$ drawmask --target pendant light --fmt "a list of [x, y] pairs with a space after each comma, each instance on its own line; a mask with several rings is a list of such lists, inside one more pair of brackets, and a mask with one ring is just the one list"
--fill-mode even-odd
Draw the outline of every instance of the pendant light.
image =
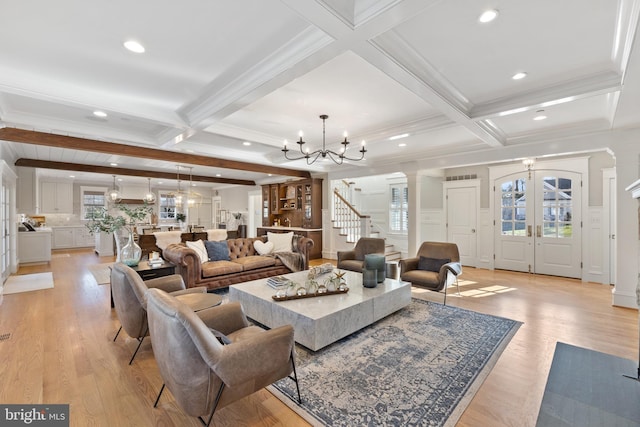
[[113, 184], [112, 188], [108, 191], [106, 195], [107, 199], [110, 203], [118, 203], [122, 200], [121, 193], [117, 190], [116, 185], [116, 177], [117, 176], [113, 175]]
[[148, 178], [148, 191], [145, 195], [143, 199], [143, 201], [149, 204], [151, 204], [155, 203], [156, 198], [155, 194], [151, 191], [151, 187], [150, 184], [151, 178]]
[[192, 189], [193, 185], [192, 180], [192, 171], [193, 167], [189, 167], [190, 172], [189, 189], [187, 196], [188, 197], [187, 202], [188, 207], [193, 207], [195, 204], [194, 194]]
[[183, 197], [180, 186], [180, 167], [181, 166], [177, 165], [177, 191], [175, 197], [175, 205], [178, 209], [182, 207]]

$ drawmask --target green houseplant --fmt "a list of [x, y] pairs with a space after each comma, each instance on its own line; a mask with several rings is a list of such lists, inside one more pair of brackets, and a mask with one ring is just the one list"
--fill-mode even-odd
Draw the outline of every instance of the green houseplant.
[[[105, 208], [91, 215], [86, 225], [92, 234], [99, 232], [113, 234], [116, 242], [117, 257], [116, 262], [124, 262], [128, 265], [133, 266], [137, 265], [141, 256], [141, 250], [134, 240], [133, 226], [138, 222], [144, 220], [152, 211], [152, 207], [146, 203], [142, 206], [131, 208], [126, 205], [115, 205], [125, 215], [114, 215]], [[125, 237], [117, 234], [122, 230], [126, 232], [127, 242], [122, 247], [122, 239]]]

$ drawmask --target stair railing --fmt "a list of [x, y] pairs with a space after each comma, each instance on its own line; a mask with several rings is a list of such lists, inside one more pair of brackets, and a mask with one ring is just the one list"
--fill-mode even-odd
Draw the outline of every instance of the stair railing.
[[339, 228], [341, 234], [346, 235], [348, 242], [355, 242], [361, 237], [368, 237], [371, 227], [370, 216], [361, 214], [352, 205], [341, 193], [340, 188], [334, 188], [333, 195], [333, 217], [334, 227]]

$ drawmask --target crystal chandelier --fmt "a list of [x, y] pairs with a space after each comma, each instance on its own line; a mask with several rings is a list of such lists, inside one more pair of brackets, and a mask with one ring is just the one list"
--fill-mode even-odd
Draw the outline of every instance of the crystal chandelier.
[[294, 160], [305, 159], [308, 165], [312, 164], [321, 157], [324, 158], [329, 157], [334, 162], [339, 165], [341, 165], [345, 159], [351, 161], [359, 161], [364, 159], [364, 154], [366, 153], [365, 142], [362, 140], [362, 145], [359, 151], [361, 154], [359, 158], [351, 158], [346, 155], [347, 148], [350, 143], [347, 139], [347, 132], [344, 133], [344, 140], [339, 143], [343, 145], [339, 153], [326, 149], [325, 134], [325, 121], [329, 116], [325, 114], [319, 116], [323, 123], [322, 149], [320, 149], [310, 152], [308, 147], [306, 153], [303, 149], [303, 146], [306, 142], [302, 140], [303, 134], [301, 130], [299, 133], [299, 140], [295, 142], [299, 145], [300, 151], [302, 155], [298, 157], [289, 157], [287, 152], [291, 151], [287, 147], [287, 140], [284, 141], [284, 145], [282, 150], [286, 159], [289, 160]]

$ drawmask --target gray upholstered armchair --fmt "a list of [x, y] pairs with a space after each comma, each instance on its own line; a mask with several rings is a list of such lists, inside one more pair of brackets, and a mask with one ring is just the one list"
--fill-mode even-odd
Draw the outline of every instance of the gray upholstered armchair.
[[132, 268], [122, 263], [115, 263], [111, 269], [111, 288], [115, 309], [121, 324], [113, 340], [114, 342], [123, 328], [130, 337], [137, 339], [139, 343], [130, 360], [129, 364], [131, 364], [142, 344], [144, 337], [148, 335], [148, 330], [145, 295], [149, 288], [159, 288], [174, 295], [189, 293], [206, 293], [206, 287], [200, 287], [186, 289], [182, 277], [177, 274], [144, 281]]
[[[156, 407], [166, 385], [185, 413], [199, 418], [204, 425], [209, 425], [216, 410], [257, 391], [293, 373], [292, 379], [298, 384], [294, 361], [294, 332], [291, 324], [268, 330], [255, 326], [250, 326], [239, 302], [229, 303], [203, 310], [195, 313], [179, 300], [160, 290], [150, 289], [148, 295], [149, 328], [155, 357], [164, 383], [155, 402]], [[300, 393], [298, 388], [298, 400], [300, 403]]]
[[362, 272], [364, 262], [366, 254], [377, 254], [384, 255], [385, 251], [385, 240], [381, 238], [376, 238], [362, 237], [357, 242], [353, 250], [347, 251], [337, 251], [337, 268], [347, 270], [358, 272]]
[[458, 286], [457, 278], [462, 272], [459, 253], [457, 245], [453, 243], [437, 242], [423, 242], [419, 249], [416, 257], [407, 259], [400, 260], [400, 279], [433, 291], [440, 291], [444, 290], [444, 304], [446, 305], [447, 286], [453, 279]]

